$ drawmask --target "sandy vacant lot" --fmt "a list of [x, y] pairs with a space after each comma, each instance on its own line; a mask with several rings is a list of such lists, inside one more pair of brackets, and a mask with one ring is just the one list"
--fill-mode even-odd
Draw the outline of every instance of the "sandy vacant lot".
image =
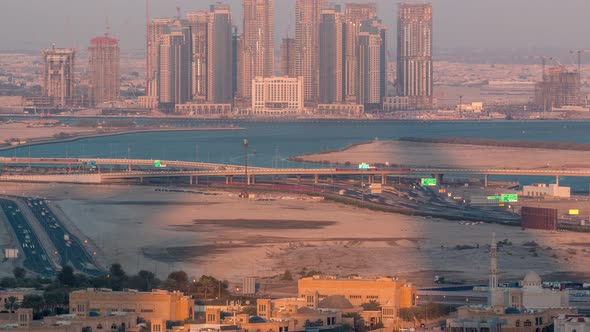
[[128, 271], [135, 272], [138, 268], [154, 270], [161, 276], [178, 269], [186, 270], [192, 277], [206, 273], [235, 282], [248, 275], [268, 276], [280, 274], [286, 270], [298, 271], [304, 268], [332, 274], [370, 274], [403, 276], [418, 284], [430, 282], [434, 274], [485, 282], [489, 262], [487, 250], [492, 232], [496, 231], [498, 240], [507, 239], [508, 244], [500, 249], [499, 262], [502, 278], [520, 278], [529, 270], [536, 270], [542, 275], [564, 279], [563, 273], [590, 272], [590, 235], [573, 233], [547, 233], [497, 225], [463, 225], [459, 223], [376, 212], [324, 201], [302, 200], [298, 196], [274, 194], [264, 197], [268, 200], [242, 200], [232, 192], [196, 193], [176, 193], [155, 191], [156, 187], [68, 185], [57, 184], [42, 185], [29, 184], [18, 186], [4, 186], [5, 190], [22, 194], [33, 192], [50, 199], [64, 211], [81, 232], [88, 236], [101, 251], [106, 263], [120, 261]]
[[94, 133], [96, 129], [92, 128], [82, 128], [58, 126], [54, 127], [27, 127], [27, 124], [23, 123], [2, 123], [0, 126], [0, 142], [6, 140], [13, 138], [18, 138], [22, 140], [31, 140], [43, 138], [49, 138], [56, 134], [63, 133], [71, 134]]
[[434, 143], [425, 143], [394, 141], [378, 141], [371, 143], [356, 145], [342, 151], [302, 156], [307, 161], [329, 161], [333, 163], [346, 163], [357, 164], [362, 162], [371, 163], [382, 163], [389, 162], [396, 165], [407, 166], [415, 166], [464, 167], [529, 168], [559, 168], [563, 167], [578, 168], [590, 168], [590, 151], [572, 151], [541, 149], [517, 148]]

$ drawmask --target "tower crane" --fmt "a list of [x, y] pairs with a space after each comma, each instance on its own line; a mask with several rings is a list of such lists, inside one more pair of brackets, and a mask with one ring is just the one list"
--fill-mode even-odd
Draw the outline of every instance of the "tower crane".
[[583, 53], [590, 52], [590, 50], [586, 49], [587, 50], [570, 50], [570, 54], [577, 54], [577, 69], [580, 82], [581, 82], [581, 71], [582, 55]]
[[551, 60], [555, 59], [553, 57], [549, 57], [541, 56], [542, 62], [542, 81], [545, 82], [546, 78], [546, 62], [547, 60]]

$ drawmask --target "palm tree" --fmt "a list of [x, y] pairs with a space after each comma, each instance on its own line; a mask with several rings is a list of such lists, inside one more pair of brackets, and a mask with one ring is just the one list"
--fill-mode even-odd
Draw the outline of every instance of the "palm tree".
[[12, 313], [19, 307], [18, 300], [19, 299], [14, 296], [11, 296], [7, 298], [7, 302], [4, 305], [4, 306], [8, 311], [9, 309], [9, 313]]

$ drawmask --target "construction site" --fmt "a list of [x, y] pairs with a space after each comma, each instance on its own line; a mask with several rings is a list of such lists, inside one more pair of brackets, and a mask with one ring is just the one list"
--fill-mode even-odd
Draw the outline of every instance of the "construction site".
[[[542, 81], [535, 83], [535, 90], [534, 103], [539, 110], [547, 111], [551, 111], [555, 109], [575, 107], [581, 107], [586, 105], [586, 98], [582, 95], [581, 88], [582, 84], [581, 75], [582, 54], [590, 50], [578, 50], [569, 52], [577, 55], [577, 67], [574, 71], [561, 64], [557, 58], [551, 57], [542, 57]], [[554, 61], [557, 65], [546, 69], [546, 60]]]

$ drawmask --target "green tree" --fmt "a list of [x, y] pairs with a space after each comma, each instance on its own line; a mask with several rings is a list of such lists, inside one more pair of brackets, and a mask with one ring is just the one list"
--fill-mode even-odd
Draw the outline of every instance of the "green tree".
[[154, 273], [144, 270], [142, 270], [137, 273], [139, 274], [130, 277], [128, 281], [128, 285], [130, 288], [137, 289], [141, 291], [150, 291], [154, 288], [158, 287], [161, 281], [155, 277]]
[[45, 304], [44, 299], [42, 296], [38, 295], [25, 295], [21, 304], [22, 309], [23, 308], [32, 308], [34, 313], [38, 313], [42, 311], [44, 308]]
[[27, 271], [23, 268], [19, 267], [15, 267], [13, 270], [13, 274], [15, 279], [18, 281], [23, 281], [23, 280], [26, 276]]
[[109, 270], [109, 274], [111, 283], [111, 288], [116, 291], [120, 291], [121, 290], [127, 286], [128, 277], [125, 272], [122, 268], [121, 264], [117, 263], [113, 263], [115, 264], [112, 264]]
[[5, 304], [4, 305], [5, 309], [9, 310], [11, 312], [18, 308], [18, 300], [19, 299], [14, 296], [9, 296], [11, 297], [8, 297]]
[[281, 279], [283, 280], [292, 281], [293, 279], [291, 272], [289, 270], [285, 270], [284, 274], [283, 274]]
[[217, 296], [221, 295], [222, 297], [227, 295], [227, 283], [222, 282], [214, 277], [204, 275], [193, 285], [195, 294], [198, 296], [203, 296], [204, 299], [217, 297]]
[[354, 324], [354, 330], [357, 332], [366, 332], [367, 330], [364, 320], [360, 314], [356, 312], [351, 312], [353, 313], [348, 313], [343, 315], [343, 317], [352, 318], [353, 318]]
[[68, 287], [74, 287], [76, 284], [76, 278], [73, 272], [73, 268], [70, 266], [64, 266], [57, 276], [57, 279], [61, 285]]
[[52, 311], [55, 315], [57, 312], [57, 308], [66, 308], [69, 303], [69, 294], [67, 290], [63, 289], [54, 289], [52, 290], [47, 290], [43, 293], [43, 297], [46, 307]]
[[6, 303], [4, 305], [5, 309], [7, 309], [11, 314], [16, 310], [19, 308], [18, 298], [14, 297], [16, 296], [11, 296], [6, 299]]
[[362, 306], [365, 311], [379, 311], [381, 310], [381, 306], [377, 301], [373, 300], [372, 300], [367, 303], [365, 303], [361, 304], [361, 308]]
[[379, 322], [375, 324], [372, 328], [373, 330], [380, 329], [384, 328], [384, 326], [382, 322]]
[[89, 284], [94, 288], [111, 288], [111, 280], [109, 276], [103, 275], [105, 276], [101, 276], [93, 278], [89, 280]]
[[190, 287], [189, 279], [187, 273], [183, 271], [174, 271], [169, 274], [167, 279], [164, 282], [164, 288], [171, 290], [176, 290], [184, 292], [188, 292]]
[[1, 279], [0, 280], [0, 287], [5, 288], [13, 288], [17, 286], [16, 279], [15, 279], [11, 277], [5, 277]]
[[452, 311], [456, 310], [452, 307], [447, 305], [437, 303], [429, 302], [423, 306], [406, 308], [399, 309], [399, 316], [402, 320], [406, 321], [423, 320], [429, 320], [438, 318], [449, 315]]

